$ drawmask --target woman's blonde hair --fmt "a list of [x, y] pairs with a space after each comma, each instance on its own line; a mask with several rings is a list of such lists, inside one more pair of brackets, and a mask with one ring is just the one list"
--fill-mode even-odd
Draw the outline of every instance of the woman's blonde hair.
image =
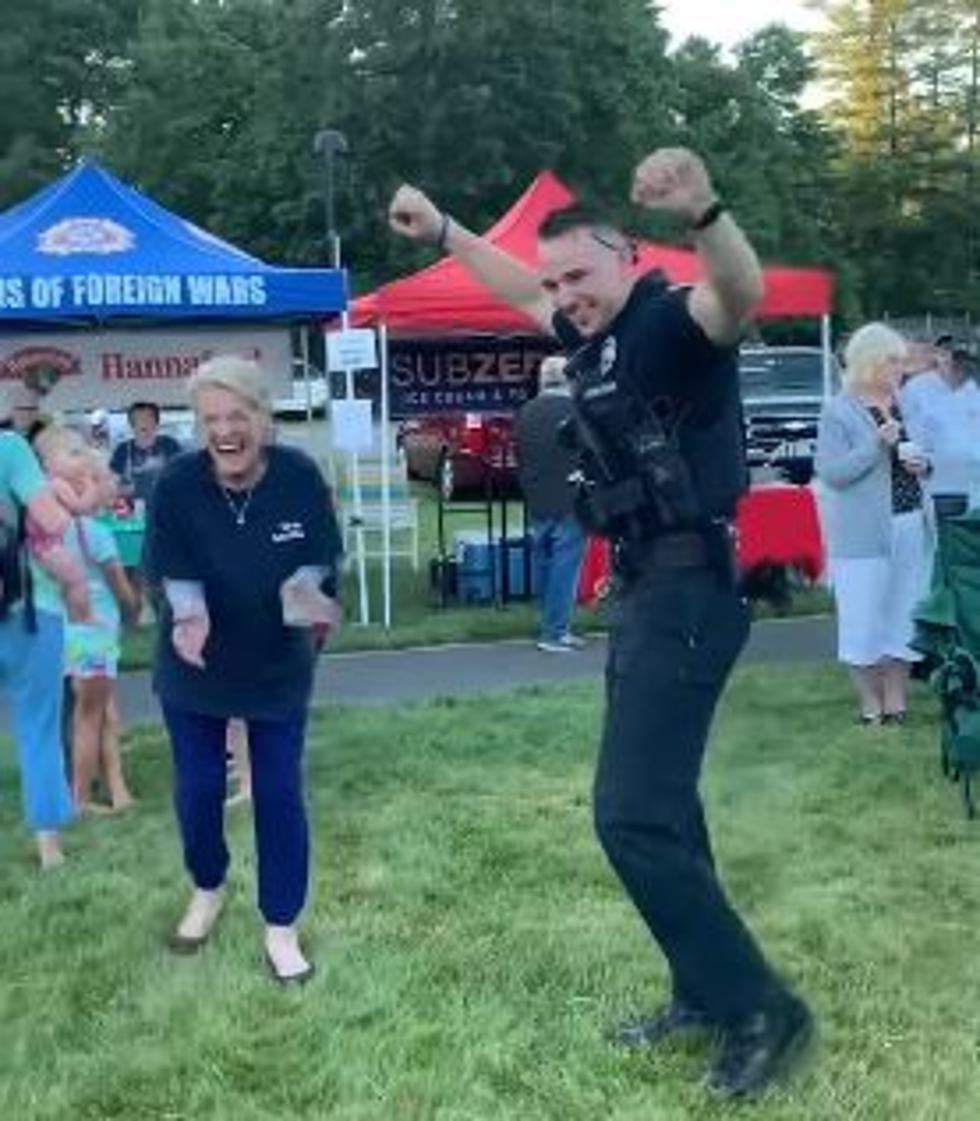
[[271, 407], [265, 372], [256, 361], [229, 354], [221, 354], [213, 357], [200, 365], [188, 381], [187, 390], [192, 406], [196, 408], [199, 394], [206, 389], [222, 389], [234, 394], [248, 404], [255, 410], [269, 417]]
[[884, 361], [892, 357], [906, 357], [907, 344], [904, 338], [892, 328], [881, 322], [871, 322], [858, 329], [850, 338], [845, 348], [844, 355], [845, 366], [842, 377], [843, 386], [851, 391], [867, 386], [877, 375]]

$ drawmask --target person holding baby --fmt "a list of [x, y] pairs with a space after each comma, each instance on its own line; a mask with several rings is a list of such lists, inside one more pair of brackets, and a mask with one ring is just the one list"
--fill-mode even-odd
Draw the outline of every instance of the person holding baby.
[[62, 539], [72, 517], [46, 478], [30, 445], [13, 427], [13, 415], [20, 386], [11, 385], [0, 391], [0, 531], [4, 537], [0, 605], [0, 684], [10, 704], [13, 735], [20, 764], [24, 818], [35, 835], [40, 866], [49, 870], [63, 861], [59, 832], [73, 817], [73, 806], [65, 775], [61, 737], [63, 621], [61, 605], [51, 611], [34, 601], [29, 559], [50, 574], [60, 590], [70, 618], [83, 622], [90, 613], [83, 571], [64, 546]]

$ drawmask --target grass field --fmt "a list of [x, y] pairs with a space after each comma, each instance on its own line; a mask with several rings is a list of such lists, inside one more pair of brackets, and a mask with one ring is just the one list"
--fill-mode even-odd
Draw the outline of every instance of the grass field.
[[904, 730], [854, 727], [848, 690], [835, 667], [748, 669], [739, 673], [721, 712], [705, 785], [716, 846], [731, 892], [785, 974], [813, 1001], [823, 1042], [807, 1075], [749, 1111], [707, 1102], [697, 1084], [710, 1055], [694, 1043], [653, 1054], [620, 1055], [602, 1042], [602, 1026], [659, 1000], [663, 969], [601, 856], [591, 832], [588, 791], [600, 712], [597, 686], [533, 689], [516, 694], [380, 710], [327, 709], [317, 714], [310, 738], [309, 775], [315, 838], [315, 889], [303, 929], [321, 972], [306, 990], [284, 993], [261, 969], [248, 810], [232, 810], [233, 898], [212, 945], [196, 960], [173, 960], [161, 944], [185, 897], [168, 799], [168, 768], [162, 732], [150, 727], [129, 734], [128, 766], [141, 803], [127, 818], [83, 821], [68, 833], [69, 865], [46, 878], [34, 871], [16, 812], [16, 779], [6, 750], [0, 770], [0, 1117], [17, 1121], [328, 1119], [342, 1121], [677, 1121], [749, 1116], [774, 1121], [973, 1121], [980, 1096], [977, 1013], [980, 826], [963, 820], [956, 792], [938, 774], [929, 695], [916, 692], [914, 721]]

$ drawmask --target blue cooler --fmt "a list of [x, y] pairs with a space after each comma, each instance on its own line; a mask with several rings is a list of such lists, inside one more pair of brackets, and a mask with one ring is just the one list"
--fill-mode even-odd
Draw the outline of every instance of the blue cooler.
[[[457, 594], [460, 601], [466, 603], [488, 603], [501, 594], [502, 572], [501, 541], [495, 540], [492, 551], [485, 532], [477, 530], [457, 531], [454, 536], [454, 552], [457, 570]], [[507, 538], [508, 572], [508, 595], [525, 598], [528, 594], [525, 576], [524, 537], [516, 536]], [[537, 576], [532, 555], [531, 576], [531, 595], [537, 591]]]

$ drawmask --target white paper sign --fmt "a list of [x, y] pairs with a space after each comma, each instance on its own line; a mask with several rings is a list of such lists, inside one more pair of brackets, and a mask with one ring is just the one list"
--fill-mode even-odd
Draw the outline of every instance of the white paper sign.
[[358, 328], [326, 333], [326, 337], [329, 369], [333, 371], [340, 371], [378, 368], [375, 332], [369, 328]]
[[336, 449], [352, 453], [369, 451], [373, 443], [371, 406], [370, 400], [334, 400], [331, 405], [331, 412], [333, 443]]

